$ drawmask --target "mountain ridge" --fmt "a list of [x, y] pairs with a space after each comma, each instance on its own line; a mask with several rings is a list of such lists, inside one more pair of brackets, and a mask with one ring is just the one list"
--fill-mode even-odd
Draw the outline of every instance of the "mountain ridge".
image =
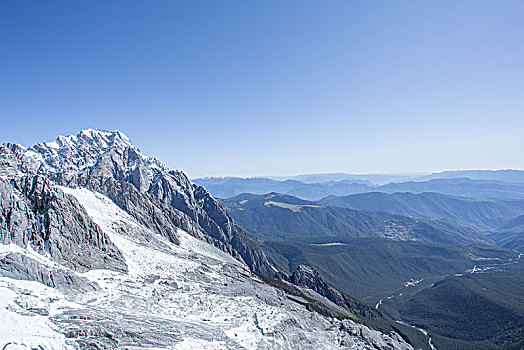
[[[87, 129], [76, 135], [60, 136], [54, 141], [38, 144], [28, 148], [15, 144], [3, 144], [1, 151], [4, 163], [10, 164], [9, 170], [12, 176], [23, 175], [20, 169], [32, 174], [46, 174], [59, 184], [70, 186], [79, 186], [95, 189], [103, 194], [107, 194], [123, 206], [125, 204], [114, 195], [118, 188], [127, 187], [123, 192], [135, 198], [141, 198], [142, 204], [150, 201], [143, 196], [154, 196], [160, 201], [176, 209], [176, 221], [187, 221], [179, 212], [187, 216], [206, 232], [225, 249], [241, 260], [246, 261], [253, 270], [273, 276], [276, 271], [265, 255], [239, 226], [235, 224], [203, 187], [192, 184], [184, 173], [178, 170], [172, 170], [154, 158], [142, 155], [139, 149], [133, 145], [127, 137], [118, 130], [111, 132], [95, 129]], [[197, 236], [200, 235], [198, 227], [189, 231]], [[137, 192], [126, 184], [131, 183]]]
[[292, 196], [275, 193], [264, 195], [243, 194], [226, 200], [221, 200], [222, 204], [233, 218], [249, 231], [262, 239], [285, 239], [293, 237], [324, 237], [328, 236], [337, 237], [380, 237], [395, 240], [413, 240], [446, 244], [466, 244], [486, 242], [486, 239], [474, 230], [465, 228], [449, 222], [441, 221], [427, 221], [394, 214], [350, 209], [324, 205], [320, 203], [303, 200]]
[[[264, 331], [252, 341], [253, 332], [249, 331], [238, 339], [246, 344], [265, 344], [270, 337], [286, 348], [297, 320], [302, 319], [304, 328], [311, 327], [317, 322], [335, 325], [338, 335], [316, 329], [324, 340], [331, 336], [330, 347], [337, 348], [348, 342], [369, 346], [412, 348], [394, 331], [401, 328], [366, 305], [343, 297], [336, 299], [350, 316], [364, 322], [366, 310], [370, 310], [385, 332], [391, 333], [391, 337], [347, 320], [338, 321], [313, 317], [317, 320], [311, 323], [301, 315], [302, 310], [319, 310], [319, 315], [333, 315], [332, 302], [323, 296], [304, 291], [297, 292], [300, 298], [290, 302], [285, 289], [275, 289], [252, 275], [251, 271], [292, 281], [297, 275], [287, 276], [279, 272], [253, 238], [229, 217], [219, 204], [203, 187], [192, 184], [183, 172], [169, 169], [153, 157], [146, 157], [119, 131], [109, 132], [90, 128], [76, 135], [60, 136], [55, 140], [26, 148], [17, 144], [7, 143], [0, 147], [0, 208], [6, 223], [1, 226], [0, 267], [0, 293], [17, 294], [19, 299], [28, 299], [18, 292], [22, 280], [37, 281], [68, 295], [81, 305], [88, 305], [88, 309], [69, 306], [46, 322], [57, 322], [67, 335], [84, 348], [113, 348], [120, 342], [129, 345], [164, 346], [167, 342], [182, 339], [167, 332], [155, 333], [152, 327], [165, 328], [162, 320], [146, 319], [132, 310], [140, 305], [158, 309], [155, 298], [131, 294], [127, 286], [133, 285], [132, 290], [144, 288], [167, 297], [175, 292], [186, 298], [185, 292], [177, 292], [179, 283], [192, 290], [190, 281], [194, 282], [201, 301], [211, 297], [209, 281], [228, 281], [212, 284], [216, 294], [231, 293], [228, 286], [241, 280], [243, 293], [255, 298], [262, 307], [281, 304], [291, 321], [291, 326], [281, 323], [263, 324], [271, 319], [270, 314], [255, 314], [253, 325], [256, 334], [263, 328], [281, 327], [275, 338]], [[161, 268], [169, 260], [176, 259], [170, 251], [201, 262], [194, 272], [181, 270], [174, 261], [169, 262], [173, 275]], [[38, 295], [41, 291], [31, 286], [33, 298], [37, 298], [44, 317], [52, 306]], [[113, 309], [127, 316], [129, 323], [122, 324], [108, 316], [105, 308]], [[118, 307], [107, 293], [108, 284], [122, 303], [139, 302], [135, 307]], [[236, 261], [213, 263], [201, 256], [226, 254]], [[309, 289], [323, 285], [319, 279], [302, 279]], [[306, 336], [295, 340], [307, 346], [316, 342], [315, 337]], [[194, 327], [182, 322], [181, 334], [187, 336]], [[232, 342], [229, 334], [221, 334], [218, 339], [228, 345]], [[7, 311], [6, 317], [20, 318], [20, 312]], [[107, 305], [103, 310], [96, 307], [96, 299]], [[62, 306], [68, 298], [64, 294], [57, 299]], [[211, 335], [220, 332], [220, 328], [209, 328]], [[146, 254], [164, 254], [160, 260]], [[78, 245], [87, 255], [77, 254]], [[327, 296], [333, 298], [343, 295], [338, 292]], [[251, 324], [249, 319], [240, 318], [241, 322]], [[233, 308], [242, 308], [242, 303], [236, 303]], [[69, 348], [67, 341], [59, 347]], [[200, 334], [202, 342], [209, 337]], [[79, 292], [89, 295], [85, 300]], [[404, 326], [403, 333], [412, 332]], [[164, 318], [169, 316], [156, 309]], [[320, 292], [333, 289], [323, 287]], [[6, 310], [14, 310], [11, 303]], [[105, 339], [98, 334], [109, 334]], [[198, 323], [203, 328], [205, 320]], [[214, 252], [217, 247], [222, 253]]]
[[250, 178], [225, 177], [221, 178], [204, 178], [192, 179], [195, 183], [204, 186], [216, 197], [226, 199], [243, 193], [262, 194], [276, 192], [302, 198], [308, 200], [316, 201], [332, 195], [339, 196], [371, 192], [382, 192], [386, 193], [407, 192], [417, 193], [430, 192], [436, 192], [448, 195], [482, 199], [492, 198], [499, 199], [524, 199], [524, 184], [506, 182], [498, 180], [487, 180], [483, 179], [473, 180], [466, 177], [445, 179], [431, 179], [420, 181], [393, 182], [378, 186], [370, 184], [360, 180], [344, 180], [336, 182], [332, 181], [317, 183], [305, 183], [295, 180], [276, 181], [272, 179], [259, 177]]
[[362, 210], [366, 210], [386, 212], [432, 220], [447, 218], [454, 221], [463, 226], [469, 226], [479, 230], [487, 231], [497, 229], [508, 220], [520, 215], [524, 214], [524, 200], [471, 199], [462, 197], [445, 195], [434, 192], [424, 192], [420, 193], [400, 192], [389, 194], [381, 192], [371, 192], [340, 197], [334, 196], [327, 197], [319, 201], [320, 204]]

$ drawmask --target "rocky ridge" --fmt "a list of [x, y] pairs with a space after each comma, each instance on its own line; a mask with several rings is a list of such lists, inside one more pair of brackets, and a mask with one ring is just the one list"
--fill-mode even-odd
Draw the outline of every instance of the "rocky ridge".
[[[276, 291], [267, 285], [262, 293], [256, 288], [257, 282], [250, 270], [264, 275], [280, 277], [324, 296], [354, 313], [364, 315], [366, 311], [339, 292], [328, 286], [313, 269], [301, 267], [291, 276], [280, 274], [250, 236], [231, 219], [214, 198], [202, 187], [192, 184], [182, 172], [169, 169], [154, 158], [143, 156], [120, 131], [108, 132], [90, 129], [73, 136], [61, 136], [52, 142], [38, 144], [27, 149], [17, 144], [4, 144], [0, 149], [0, 236], [3, 246], [0, 252], [0, 287], [13, 292], [12, 279], [38, 282], [61, 291], [63, 303], [71, 297], [79, 306], [63, 308], [47, 321], [62, 326], [81, 348], [115, 348], [127, 344], [131, 346], [166, 346], [174, 341], [181, 344], [195, 328], [191, 326], [177, 336], [167, 333], [152, 343], [148, 338], [158, 338], [158, 332], [173, 322], [172, 315], [163, 315], [161, 323], [129, 312], [136, 303], [156, 308], [148, 293], [139, 301], [130, 295], [141, 288], [159, 294], [158, 281], [171, 285], [156, 301], [161, 302], [177, 291], [184, 280], [188, 287], [191, 280], [201, 287], [187, 289], [203, 301], [211, 294], [233, 293], [227, 286], [237, 280], [242, 282], [242, 288], [234, 290], [235, 299], [229, 302], [229, 307], [238, 308], [242, 298], [256, 294], [255, 303], [246, 313], [266, 305], [283, 305], [292, 324], [271, 324], [272, 331], [264, 330], [256, 316], [253, 325], [262, 336], [252, 342], [253, 333], [232, 342], [221, 334], [221, 347], [232, 348], [240, 344], [249, 348], [272, 343], [269, 339], [278, 339], [279, 348], [288, 348], [291, 343], [287, 337], [294, 332], [302, 311], [281, 294], [276, 300], [272, 296]], [[385, 335], [349, 321], [339, 324], [333, 320], [324, 326], [339, 328], [338, 335], [323, 332], [319, 339], [331, 339], [327, 348], [361, 345], [357, 348], [411, 348], [397, 334]], [[166, 279], [165, 271], [161, 266], [174, 254], [194, 258], [200, 256], [199, 262], [187, 276], [173, 264], [173, 275]], [[191, 236], [215, 246], [228, 255], [210, 254], [216, 262], [216, 268], [209, 268], [209, 248], [203, 248], [208, 254], [193, 250], [196, 242], [186, 237], [186, 232]], [[110, 317], [114, 311], [137, 323], [137, 328], [128, 328]], [[164, 254], [164, 258], [153, 264], [161, 272], [158, 279], [147, 265], [153, 262], [149, 254]], [[110, 285], [120, 291], [117, 299], [107, 292], [108, 280], [117, 275], [119, 283]], [[104, 300], [110, 313], [96, 308], [92, 300]], [[308, 348], [318, 341], [306, 336], [302, 341], [303, 348]], [[301, 324], [302, 328], [325, 322], [319, 314], [315, 322]], [[170, 309], [179, 318], [188, 316], [177, 312], [180, 301]], [[212, 334], [219, 335], [224, 327], [215, 325]], [[48, 301], [40, 301], [46, 310], [54, 309]], [[150, 249], [141, 255], [135, 253], [143, 247]], [[100, 320], [92, 324], [84, 321], [92, 319]], [[234, 257], [238, 263], [228, 260], [227, 256]], [[110, 218], [105, 210], [115, 212]], [[332, 342], [332, 337], [346, 340]], [[121, 211], [111, 209], [115, 203]], [[107, 271], [100, 275], [92, 271]], [[91, 298], [80, 297], [87, 293]], [[136, 275], [137, 268], [143, 271]]]
[[[94, 129], [82, 130], [78, 135], [60, 136], [53, 142], [39, 143], [27, 149], [17, 144], [5, 144], [0, 150], [0, 164], [7, 164], [9, 169], [2, 172], [21, 174], [43, 174], [58, 184], [70, 187], [85, 187], [106, 195], [149, 227], [169, 236], [172, 242], [177, 242], [174, 227], [180, 227], [196, 237], [203, 238], [248, 264], [251, 270], [273, 276], [276, 271], [269, 259], [246, 232], [231, 219], [218, 203], [203, 187], [192, 184], [182, 171], [172, 170], [154, 158], [145, 156], [130, 141], [124, 134], [117, 130], [110, 132]], [[152, 204], [155, 208], [154, 215], [149, 215]]]

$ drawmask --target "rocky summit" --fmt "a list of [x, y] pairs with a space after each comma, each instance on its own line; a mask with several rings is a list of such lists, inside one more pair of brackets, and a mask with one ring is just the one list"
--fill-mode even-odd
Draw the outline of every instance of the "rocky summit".
[[143, 155], [121, 131], [82, 130], [78, 135], [59, 136], [55, 141], [37, 144], [28, 148], [7, 142], [0, 147], [0, 341], [2, 349], [260, 349], [413, 349], [398, 333], [379, 331], [360, 323], [369, 310], [365, 306], [333, 289], [309, 266], [301, 266], [290, 276], [279, 271], [250, 235], [236, 223], [204, 188], [191, 183], [183, 172], [170, 169], [155, 158]]

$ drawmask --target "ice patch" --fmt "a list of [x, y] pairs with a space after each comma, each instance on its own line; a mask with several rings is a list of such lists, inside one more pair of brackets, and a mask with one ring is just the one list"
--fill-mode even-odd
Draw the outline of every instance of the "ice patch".
[[77, 348], [76, 343], [58, 332], [57, 328], [49, 319], [49, 315], [56, 313], [58, 308], [66, 306], [67, 302], [60, 293], [39, 283], [30, 281], [20, 281], [0, 276], [0, 346], [4, 349], [42, 349], [46, 350], [61, 349], [73, 350]]

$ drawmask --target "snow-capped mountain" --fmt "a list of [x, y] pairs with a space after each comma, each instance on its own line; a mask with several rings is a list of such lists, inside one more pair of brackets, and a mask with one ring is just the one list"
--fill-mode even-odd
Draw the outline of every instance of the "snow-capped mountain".
[[[170, 169], [154, 158], [144, 156], [123, 133], [88, 129], [76, 135], [60, 136], [56, 140], [26, 148], [16, 144], [4, 144], [0, 150], [0, 345], [5, 349], [88, 349], [139, 348], [236, 349], [240, 348], [311, 349], [351, 348], [356, 349], [412, 349], [397, 333], [384, 334], [356, 322], [368, 311], [365, 305], [356, 303], [329, 287], [314, 271], [304, 266], [291, 276], [281, 275], [254, 240], [234, 222], [204, 188], [192, 184], [182, 172]], [[277, 283], [269, 283], [274, 276], [284, 278]]]
[[[192, 184], [183, 172], [170, 169], [153, 157], [146, 157], [130, 141], [124, 134], [117, 130], [110, 132], [92, 129], [81, 131], [78, 135], [60, 136], [52, 142], [40, 143], [27, 149], [17, 144], [7, 144], [0, 151], [11, 169], [18, 169], [21, 173], [43, 174], [57, 183], [67, 186], [81, 186], [105, 194], [121, 207], [136, 216], [141, 222], [167, 235], [164, 224], [175, 221], [175, 227], [181, 227], [195, 236], [202, 236], [202, 231], [206, 232], [205, 236], [219, 246], [247, 264], [252, 270], [270, 275], [276, 272], [265, 255], [240, 226], [236, 225], [216, 201], [203, 187]], [[148, 213], [152, 203], [158, 208], [152, 218]], [[176, 234], [170, 229], [172, 241], [176, 241]], [[166, 211], [171, 211], [170, 215], [166, 217]]]

